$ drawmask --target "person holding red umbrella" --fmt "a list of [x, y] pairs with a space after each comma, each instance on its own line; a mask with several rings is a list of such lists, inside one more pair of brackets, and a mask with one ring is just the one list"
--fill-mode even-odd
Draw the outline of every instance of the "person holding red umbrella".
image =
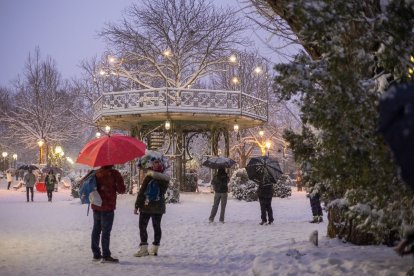
[[[102, 205], [98, 206], [93, 204], [91, 206], [93, 213], [94, 225], [93, 225], [91, 246], [93, 254], [94, 261], [98, 261], [102, 259], [102, 262], [118, 263], [119, 260], [111, 256], [111, 252], [109, 248], [110, 244], [110, 238], [114, 217], [114, 211], [116, 208], [116, 203], [117, 193], [125, 193], [126, 189], [123, 178], [119, 171], [115, 170], [112, 165], [108, 165], [102, 167], [96, 171], [97, 190], [102, 199]], [[99, 246], [100, 238], [101, 240], [102, 250], [102, 254]]]
[[[123, 178], [119, 172], [113, 168], [114, 164], [123, 164], [145, 154], [146, 145], [134, 137], [117, 134], [114, 134], [91, 140], [87, 143], [80, 152], [76, 162], [84, 164], [93, 167], [102, 166], [96, 172], [95, 176], [96, 178], [97, 190], [102, 200], [102, 206], [91, 204], [93, 212], [94, 222], [91, 240], [91, 246], [93, 254], [93, 260], [98, 261], [102, 259], [102, 262], [119, 263], [118, 259], [112, 257], [109, 249], [111, 232], [114, 219], [114, 211], [116, 207], [116, 203], [117, 193], [125, 193], [126, 189]], [[101, 239], [102, 253], [99, 245]]]

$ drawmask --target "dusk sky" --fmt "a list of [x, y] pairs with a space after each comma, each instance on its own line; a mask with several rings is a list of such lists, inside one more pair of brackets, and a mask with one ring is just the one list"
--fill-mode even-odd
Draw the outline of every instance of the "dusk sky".
[[[122, 18], [122, 11], [132, 3], [137, 1], [129, 0], [72, 0], [68, 1], [60, 0], [0, 0], [0, 32], [2, 39], [0, 51], [0, 86], [8, 86], [13, 79], [23, 72], [24, 65], [29, 53], [33, 53], [36, 46], [39, 46], [42, 57], [50, 56], [56, 61], [57, 67], [64, 79], [79, 75], [80, 71], [78, 67], [81, 60], [90, 58], [103, 52], [105, 47], [104, 42], [97, 37], [97, 32], [103, 28], [105, 22], [116, 22]], [[274, 59], [276, 55], [262, 44], [253, 31], [247, 30], [246, 35], [256, 42], [256, 46], [264, 56]], [[240, 10], [241, 5], [235, 0], [214, 0], [218, 5], [230, 6]]]

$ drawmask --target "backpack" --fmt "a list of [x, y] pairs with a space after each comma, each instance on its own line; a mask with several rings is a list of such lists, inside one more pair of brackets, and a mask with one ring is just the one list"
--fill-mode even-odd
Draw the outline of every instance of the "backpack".
[[[89, 204], [93, 204], [97, 206], [101, 206], [102, 204], [102, 200], [97, 190], [96, 171], [97, 170], [93, 170], [83, 179], [79, 189], [79, 196], [82, 204]], [[89, 212], [89, 205], [88, 206], [88, 210], [87, 215]]]
[[144, 194], [146, 198], [146, 201], [151, 202], [160, 200], [160, 194], [159, 183], [154, 179], [152, 179], [148, 184]]

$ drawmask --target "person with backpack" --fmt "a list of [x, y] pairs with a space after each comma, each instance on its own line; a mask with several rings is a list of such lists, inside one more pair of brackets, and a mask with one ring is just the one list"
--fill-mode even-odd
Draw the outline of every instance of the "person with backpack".
[[51, 169], [45, 179], [46, 190], [47, 192], [48, 201], [51, 202], [52, 202], [52, 193], [53, 193], [56, 182], [57, 182], [56, 177], [53, 172]]
[[214, 176], [211, 183], [214, 189], [215, 194], [214, 197], [214, 201], [209, 219], [210, 224], [211, 223], [213, 222], [215, 217], [218, 210], [218, 206], [221, 201], [221, 208], [219, 222], [224, 223], [225, 210], [227, 202], [228, 194], [228, 186], [229, 178], [224, 168], [219, 168], [217, 172]]
[[[148, 170], [139, 190], [135, 204], [134, 214], [139, 215], [140, 246], [138, 251], [133, 255], [136, 257], [141, 257], [150, 255], [157, 256], [162, 233], [161, 228], [161, 219], [166, 210], [165, 196], [169, 183], [170, 177], [163, 173], [165, 168], [161, 161], [161, 160], [156, 159], [152, 161], [152, 166]], [[148, 237], [147, 228], [150, 218], [154, 229], [154, 238], [153, 245], [149, 251], [148, 248]]]
[[[126, 189], [123, 178], [119, 171], [115, 170], [112, 165], [108, 165], [102, 167], [96, 171], [95, 178], [96, 176], [96, 182], [97, 190], [102, 200], [101, 206], [90, 204], [93, 211], [93, 215], [94, 223], [91, 238], [91, 246], [93, 254], [93, 261], [97, 261], [102, 260], [102, 262], [114, 263], [118, 263], [119, 260], [111, 256], [110, 245], [110, 238], [114, 217], [114, 211], [116, 208], [116, 203], [117, 193], [125, 193]], [[102, 255], [99, 245], [101, 239], [102, 251]]]

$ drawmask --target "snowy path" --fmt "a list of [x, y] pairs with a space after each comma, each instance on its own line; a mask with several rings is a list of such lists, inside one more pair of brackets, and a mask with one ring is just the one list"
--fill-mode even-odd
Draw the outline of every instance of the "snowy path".
[[[402, 258], [395, 255], [389, 247], [359, 247], [343, 244], [337, 240], [329, 240], [321, 237], [326, 235], [326, 222], [319, 224], [307, 223], [311, 216], [309, 204], [304, 192], [295, 192], [291, 198], [285, 199], [274, 198], [272, 203], [275, 214], [275, 224], [271, 226], [259, 226], [260, 216], [258, 202], [241, 202], [230, 197], [227, 207], [225, 224], [207, 222], [213, 199], [213, 194], [181, 194], [181, 204], [167, 205], [167, 212], [162, 221], [163, 235], [158, 257], [136, 258], [132, 256], [139, 245], [138, 216], [133, 215], [134, 195], [119, 195], [111, 242], [112, 256], [120, 258], [120, 264], [109, 264], [93, 263], [90, 247], [90, 236], [92, 225], [92, 216], [86, 217], [86, 205], [80, 205], [78, 200], [72, 200], [67, 190], [54, 193], [54, 199], [52, 203], [47, 202], [45, 194], [35, 193], [35, 203], [25, 203], [25, 193], [21, 191], [6, 191], [4, 180], [0, 180], [0, 275], [212, 275], [314, 275], [401, 275], [410, 268], [412, 257]], [[318, 230], [320, 234], [320, 248], [316, 248], [307, 241], [310, 233], [314, 230]], [[152, 242], [153, 231], [149, 225], [149, 241]]]

